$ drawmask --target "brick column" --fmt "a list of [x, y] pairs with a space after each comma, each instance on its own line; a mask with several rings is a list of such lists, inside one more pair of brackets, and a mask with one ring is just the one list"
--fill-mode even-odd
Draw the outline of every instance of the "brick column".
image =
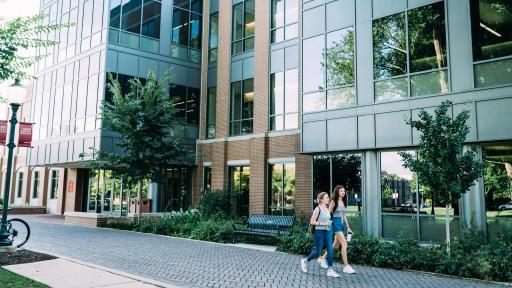
[[269, 47], [270, 41], [269, 37], [270, 25], [270, 1], [255, 1], [255, 23], [256, 21], [255, 32], [254, 69], [254, 90], [255, 94], [254, 99], [254, 122], [253, 133], [264, 133], [268, 131], [269, 89]]
[[217, 87], [216, 120], [216, 138], [228, 137], [229, 132], [229, 122], [230, 78], [231, 52], [231, 16], [232, 6], [231, 1], [219, 1], [219, 25], [217, 71]]
[[268, 190], [266, 184], [267, 173], [266, 164], [267, 138], [265, 137], [251, 139], [250, 150], [250, 181], [249, 185], [250, 189], [249, 196], [249, 209], [250, 213], [259, 214], [265, 214], [267, 203], [267, 195], [266, 191]]
[[212, 189], [226, 189], [227, 169], [226, 161], [227, 153], [227, 142], [213, 142], [212, 163]]
[[296, 172], [295, 179], [296, 183], [295, 200], [296, 210], [298, 214], [302, 213], [309, 214], [312, 209], [312, 155], [297, 155], [295, 158], [296, 168]]
[[209, 63], [208, 58], [209, 36], [209, 23], [210, 15], [209, 11], [210, 1], [203, 1], [203, 16], [202, 39], [202, 52], [201, 75], [201, 82], [200, 105], [200, 118], [199, 135], [199, 139], [205, 139], [206, 133], [206, 126], [207, 92], [207, 86], [208, 64]]

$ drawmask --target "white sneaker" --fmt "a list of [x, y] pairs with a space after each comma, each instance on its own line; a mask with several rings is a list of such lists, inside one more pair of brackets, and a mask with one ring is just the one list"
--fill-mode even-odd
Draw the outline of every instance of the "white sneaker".
[[308, 261], [305, 259], [301, 259], [301, 266], [302, 272], [307, 273], [308, 271], [307, 272]]
[[323, 269], [327, 269], [328, 268], [327, 261], [324, 259], [320, 257], [317, 260], [317, 261]]
[[345, 266], [343, 269], [343, 273], [351, 274], [355, 273], [355, 270], [349, 265]]
[[330, 277], [337, 278], [341, 276], [332, 269], [329, 269], [327, 272], [327, 277]]

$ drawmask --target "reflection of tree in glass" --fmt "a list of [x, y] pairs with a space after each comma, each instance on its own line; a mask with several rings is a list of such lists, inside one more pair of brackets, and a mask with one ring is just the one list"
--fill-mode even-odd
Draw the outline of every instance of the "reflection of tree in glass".
[[295, 165], [293, 164], [287, 164], [285, 165], [284, 186], [284, 205], [287, 206], [294, 206], [294, 202], [295, 182]]
[[504, 163], [501, 163], [488, 160], [484, 162], [484, 186], [486, 205], [488, 210], [497, 210], [498, 206], [505, 203], [510, 199], [512, 186], [511, 182], [512, 178], [509, 178], [506, 171]]
[[405, 26], [405, 12], [400, 13], [375, 20], [373, 24], [374, 61], [374, 79], [383, 79], [392, 77], [402, 75], [407, 73], [407, 52]]
[[[446, 61], [446, 38], [445, 27], [444, 6], [442, 1], [438, 3], [413, 9], [408, 11], [409, 52], [410, 54], [410, 72], [417, 72], [443, 68], [447, 66]], [[447, 92], [448, 90], [445, 72], [441, 70], [438, 75], [441, 92]]]
[[322, 54], [322, 69], [326, 70], [327, 74], [327, 87], [333, 87], [351, 84], [353, 84], [355, 79], [354, 56], [354, 33], [352, 28], [348, 28], [331, 34], [339, 35], [341, 38], [330, 42], [329, 35], [327, 38], [327, 47]]

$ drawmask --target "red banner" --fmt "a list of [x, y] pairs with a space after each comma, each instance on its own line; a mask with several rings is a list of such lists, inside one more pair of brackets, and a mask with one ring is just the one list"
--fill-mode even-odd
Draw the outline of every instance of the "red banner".
[[5, 145], [6, 143], [7, 133], [7, 129], [8, 121], [4, 120], [0, 120], [0, 145]]
[[19, 129], [18, 147], [26, 147], [30, 148], [31, 147], [32, 135], [32, 123], [20, 122], [19, 125]]

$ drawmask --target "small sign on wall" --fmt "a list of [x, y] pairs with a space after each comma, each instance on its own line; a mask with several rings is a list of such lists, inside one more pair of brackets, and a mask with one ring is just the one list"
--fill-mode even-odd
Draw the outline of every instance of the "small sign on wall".
[[69, 181], [67, 187], [67, 192], [73, 192], [74, 187], [74, 183], [73, 181]]

